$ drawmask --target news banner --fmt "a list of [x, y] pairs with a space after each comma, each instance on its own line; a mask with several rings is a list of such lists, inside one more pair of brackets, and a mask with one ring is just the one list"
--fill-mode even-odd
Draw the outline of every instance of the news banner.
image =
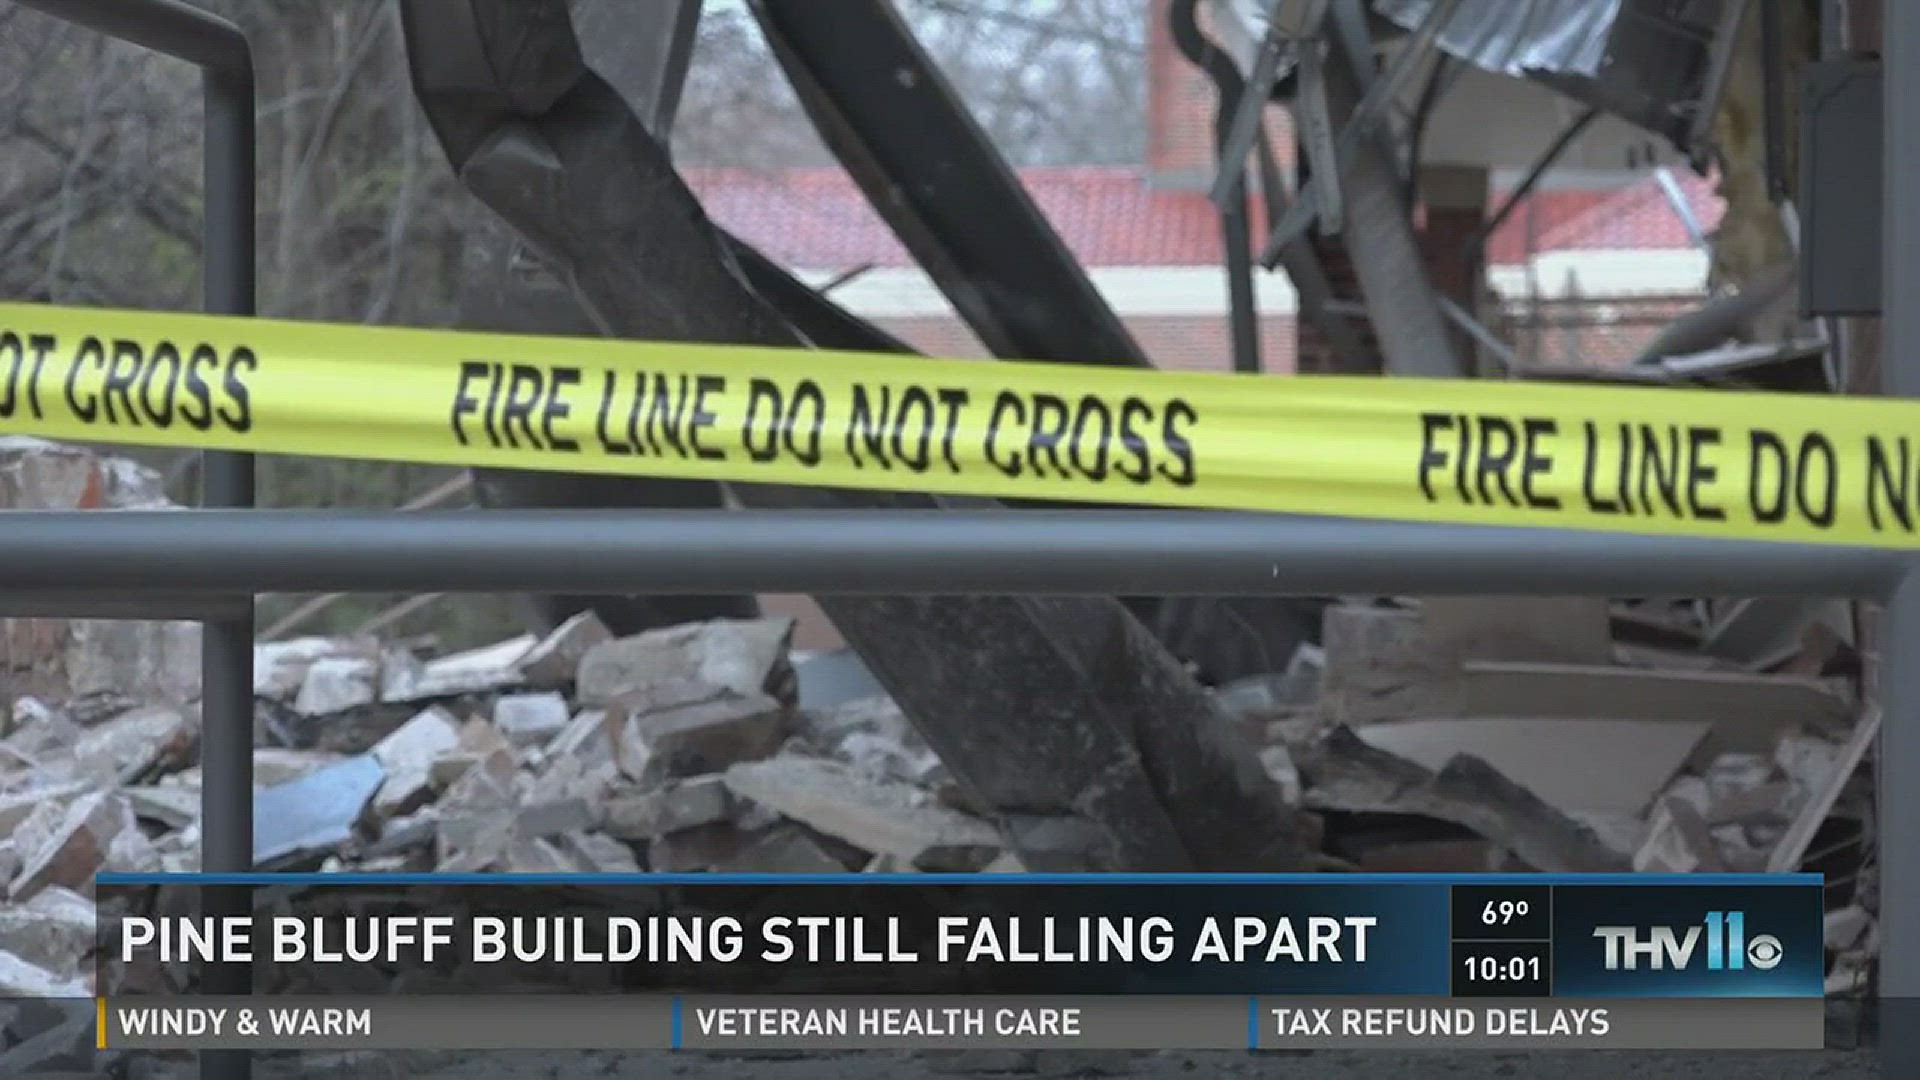
[[1464, 1048], [1791, 1049], [1823, 1045], [1822, 885], [1818, 875], [1386, 875], [885, 875], [560, 877], [333, 875], [101, 876], [98, 1042], [103, 1049], [646, 1049], [1065, 1048], [1098, 1049]]

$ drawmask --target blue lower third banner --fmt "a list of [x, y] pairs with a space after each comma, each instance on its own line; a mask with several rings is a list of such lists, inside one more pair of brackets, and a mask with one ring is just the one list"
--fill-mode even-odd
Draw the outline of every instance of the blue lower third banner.
[[1129, 1048], [1413, 1047], [1818, 1048], [1823, 1036], [1822, 888], [1819, 876], [1054, 875], [726, 875], [623, 877], [383, 875], [103, 876], [100, 880], [100, 1044], [133, 1048]]

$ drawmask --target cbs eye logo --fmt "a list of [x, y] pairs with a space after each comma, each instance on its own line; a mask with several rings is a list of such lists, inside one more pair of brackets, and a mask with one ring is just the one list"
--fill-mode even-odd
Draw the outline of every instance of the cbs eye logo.
[[1749, 966], [1756, 969], [1769, 970], [1777, 966], [1784, 958], [1784, 947], [1776, 936], [1763, 934], [1754, 937], [1746, 943], [1746, 958]]

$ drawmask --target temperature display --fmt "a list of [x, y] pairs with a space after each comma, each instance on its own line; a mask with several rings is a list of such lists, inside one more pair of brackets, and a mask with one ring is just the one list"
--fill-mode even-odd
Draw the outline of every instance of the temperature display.
[[1543, 941], [1551, 938], [1551, 890], [1549, 886], [1517, 885], [1459, 885], [1453, 887], [1451, 901], [1452, 939], [1457, 940]]

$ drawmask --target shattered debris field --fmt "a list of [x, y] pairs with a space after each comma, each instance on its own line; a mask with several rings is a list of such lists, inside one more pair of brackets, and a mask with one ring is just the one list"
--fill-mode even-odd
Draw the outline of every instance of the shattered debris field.
[[[1880, 720], [1849, 691], [1859, 660], [1845, 604], [1346, 597], [1325, 603], [1318, 640], [1300, 643], [1286, 667], [1207, 690], [1245, 757], [1299, 814], [1316, 868], [1327, 871], [1819, 871], [1828, 875], [1828, 993], [1841, 1002], [1862, 992], [1876, 950], [1873, 803], [1863, 762]], [[297, 637], [256, 646], [255, 863], [258, 870], [520, 872], [1021, 872], [1024, 853], [851, 651], [795, 651], [790, 618], [716, 619], [617, 637], [587, 612], [547, 630], [456, 653], [401, 639]], [[200, 791], [196, 629], [189, 625], [12, 619], [5, 623], [11, 694], [0, 752], [0, 984], [10, 996], [91, 996], [95, 873], [198, 870]], [[148, 505], [159, 497], [140, 466], [31, 440], [7, 440], [0, 474], [15, 501], [87, 488], [113, 507]], [[32, 1011], [15, 1010], [0, 1068], [47, 1068], [87, 1050], [90, 1028], [35, 1030]], [[1112, 1068], [1151, 1068], [1174, 1059], [1119, 1056]]]

